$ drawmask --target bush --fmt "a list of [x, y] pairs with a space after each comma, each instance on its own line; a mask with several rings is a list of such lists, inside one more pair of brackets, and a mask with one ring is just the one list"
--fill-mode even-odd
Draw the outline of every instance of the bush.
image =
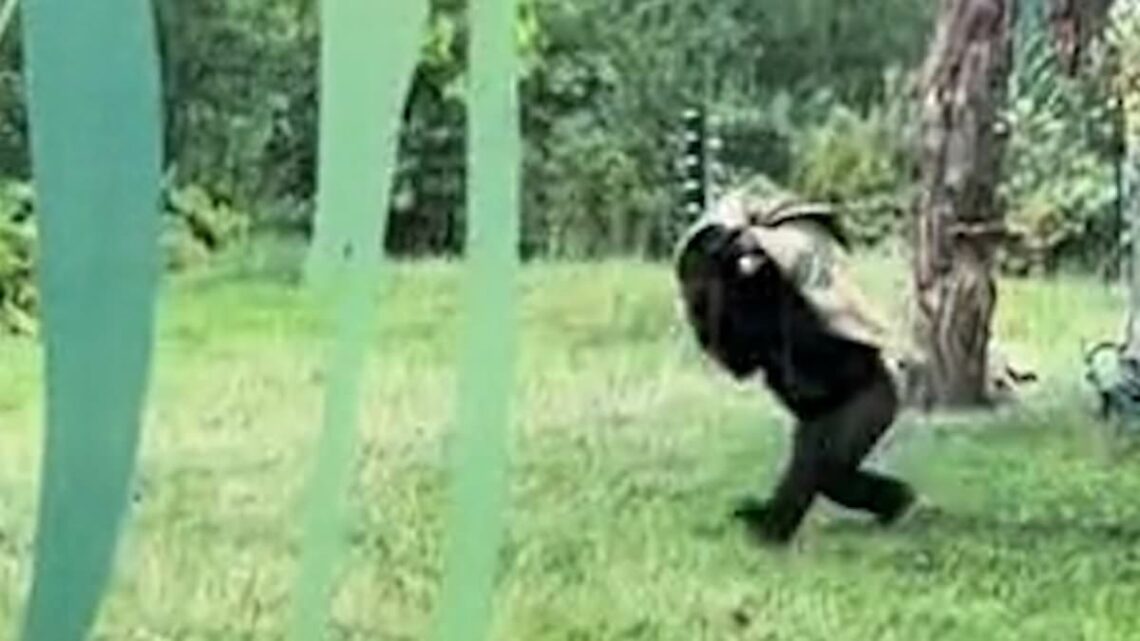
[[1063, 250], [1079, 255], [1096, 253], [1095, 240], [1091, 234], [1097, 222], [1111, 216], [1116, 200], [1114, 168], [1074, 134], [1072, 122], [1047, 109], [1035, 109], [1033, 105], [1020, 101], [1013, 105], [1010, 113], [1013, 129], [1006, 159], [1006, 178], [1000, 187], [1007, 206], [1008, 224], [1015, 237], [1004, 252], [1003, 267], [1007, 272], [1018, 274], [1048, 272], [1054, 269]]
[[795, 160], [790, 185], [805, 197], [839, 204], [854, 241], [865, 245], [875, 245], [900, 232], [914, 187], [913, 179], [915, 162], [913, 141], [917, 122], [908, 89], [908, 78], [893, 68], [884, 75], [885, 100], [862, 113], [840, 102], [832, 101], [820, 123], [804, 128], [795, 142]]
[[[0, 332], [12, 334], [34, 334], [39, 303], [35, 280], [36, 229], [34, 217], [34, 193], [31, 185], [23, 181], [0, 182]], [[250, 218], [195, 186], [188, 186], [167, 191], [160, 243], [166, 256], [165, 264], [168, 269], [176, 271], [202, 265], [219, 253], [246, 240], [250, 230]]]
[[17, 73], [0, 67], [0, 177], [24, 177], [28, 171], [29, 161], [27, 150], [28, 143], [26, 133], [26, 115], [24, 107], [24, 87], [22, 77]]
[[1117, 256], [1110, 249], [1115, 245], [1113, 216], [1117, 199], [1113, 150], [1115, 119], [1108, 96], [1095, 73], [1083, 78], [1069, 78], [1059, 72], [1047, 33], [1037, 32], [1025, 42], [1018, 71], [1011, 80], [1011, 96], [1004, 115], [1010, 131], [1004, 162], [1004, 178], [999, 188], [1013, 240], [1005, 245], [1000, 265], [1006, 273], [1022, 275], [1053, 272], [1065, 257], [1087, 263]]
[[796, 122], [796, 105], [789, 93], [781, 92], [761, 107], [742, 100], [743, 104], [732, 103], [720, 106], [713, 111], [713, 119], [716, 135], [722, 140], [722, 149], [714, 155], [726, 183], [733, 183], [745, 176], [762, 174], [780, 182], [786, 181], [791, 175], [794, 165], [794, 142], [798, 132]]
[[645, 180], [635, 157], [622, 143], [622, 138], [568, 119], [557, 124], [545, 149], [535, 151], [533, 175], [541, 178], [542, 186], [532, 195], [531, 206], [524, 212], [524, 242], [528, 245], [527, 253], [559, 258], [587, 258], [621, 254], [644, 254], [649, 251], [670, 203], [668, 191]]
[[222, 200], [213, 197], [199, 186], [191, 185], [167, 191], [165, 211], [166, 215], [162, 241], [167, 255], [167, 267], [176, 270], [192, 267], [206, 261], [209, 256], [244, 240], [248, 235], [250, 228], [250, 216], [236, 210]]
[[34, 332], [34, 316], [38, 303], [34, 279], [34, 254], [36, 230], [31, 216], [32, 210], [31, 190], [26, 183], [18, 182], [0, 183], [0, 330], [9, 333], [28, 334]]

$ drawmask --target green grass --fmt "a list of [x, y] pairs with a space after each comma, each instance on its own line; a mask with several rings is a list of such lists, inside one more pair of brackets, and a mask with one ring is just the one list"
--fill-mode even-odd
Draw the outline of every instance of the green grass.
[[[1012, 351], [1047, 377], [1024, 407], [990, 416], [936, 420], [906, 416], [877, 461], [914, 479], [940, 510], [888, 533], [824, 505], [813, 513], [796, 547], [782, 555], [753, 547], [726, 515], [733, 499], [766, 490], [784, 454], [787, 420], [761, 389], [733, 384], [701, 361], [677, 320], [668, 272], [660, 266], [615, 262], [530, 266], [524, 274], [522, 348], [512, 445], [512, 497], [495, 626], [500, 641], [713, 640], [955, 640], [1110, 641], [1140, 638], [1134, 608], [1140, 596], [1140, 466], [1107, 457], [1078, 378], [1079, 341], [1118, 335], [1123, 317], [1120, 297], [1092, 280], [1003, 283], [999, 331]], [[281, 248], [168, 284], [163, 296], [155, 382], [144, 441], [137, 510], [96, 636], [103, 641], [281, 639], [297, 557], [299, 503], [320, 419], [324, 336], [318, 318], [282, 275], [295, 257]], [[335, 601], [336, 639], [407, 640], [426, 638], [440, 577], [445, 434], [452, 424], [459, 323], [457, 265], [432, 262], [395, 266], [372, 348], [348, 562]], [[31, 344], [0, 340], [0, 629], [13, 631], [28, 577], [40, 430], [38, 351]], [[906, 281], [892, 260], [861, 262], [872, 295], [894, 310]]]

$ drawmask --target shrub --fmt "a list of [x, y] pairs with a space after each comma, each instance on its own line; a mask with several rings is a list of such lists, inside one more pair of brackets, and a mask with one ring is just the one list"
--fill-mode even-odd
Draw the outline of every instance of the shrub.
[[794, 164], [794, 150], [793, 145], [797, 135], [795, 104], [788, 93], [782, 91], [764, 105], [757, 106], [742, 100], [719, 106], [713, 112], [713, 121], [716, 135], [721, 139], [722, 148], [715, 153], [715, 160], [723, 174], [722, 181], [733, 184], [742, 177], [759, 173], [771, 177], [777, 181], [785, 181], [790, 177]]
[[32, 218], [32, 197], [30, 187], [24, 182], [0, 182], [0, 332], [27, 334], [34, 332], [35, 325], [33, 320], [37, 305], [37, 300], [33, 267], [34, 263], [35, 229]]
[[1012, 133], [1006, 159], [1006, 178], [1000, 187], [1007, 206], [1008, 225], [1015, 236], [1004, 252], [1003, 266], [1006, 271], [1019, 274], [1048, 272], [1055, 268], [1061, 251], [1067, 248], [1077, 253], [1089, 253], [1094, 240], [1089, 236], [1096, 222], [1111, 216], [1116, 198], [1113, 167], [1074, 134], [1072, 122], [1046, 108], [1037, 108], [1026, 101], [1018, 101], [1010, 111]]
[[544, 182], [525, 213], [524, 234], [531, 247], [529, 252], [557, 258], [588, 258], [627, 253], [645, 254], [653, 244], [653, 239], [670, 204], [666, 190], [645, 180], [634, 154], [624, 146], [621, 138], [566, 118], [554, 128], [549, 144], [531, 159], [538, 165], [532, 169]]
[[884, 76], [884, 100], [862, 113], [843, 103], [832, 101], [822, 121], [806, 128], [799, 134], [795, 147], [796, 152], [791, 184], [794, 189], [808, 198], [840, 204], [854, 241], [868, 245], [875, 245], [900, 232], [913, 190], [914, 159], [913, 144], [916, 121], [913, 102], [908, 91], [909, 79], [896, 69], [890, 69]]
[[180, 270], [204, 263], [211, 255], [242, 241], [247, 237], [250, 229], [250, 216], [236, 210], [222, 200], [213, 197], [204, 189], [194, 184], [168, 190], [166, 196], [164, 229], [162, 235], [167, 267], [174, 270]]
[[1010, 99], [1004, 114], [1010, 133], [1004, 160], [1004, 178], [998, 189], [1014, 239], [1003, 248], [1002, 269], [1011, 274], [1045, 273], [1053, 271], [1064, 257], [1086, 259], [1105, 256], [1104, 228], [1111, 230], [1117, 195], [1112, 144], [1115, 124], [1111, 105], [1095, 73], [1083, 78], [1069, 78], [1058, 71], [1048, 33], [1036, 30], [1023, 46], [1018, 72], [1011, 79]]
[[[0, 182], [0, 332], [13, 334], [34, 334], [38, 304], [35, 277], [36, 229], [34, 217], [34, 193], [31, 185], [23, 181]], [[207, 194], [203, 189], [195, 186], [167, 190], [162, 233], [160, 241], [166, 257], [166, 267], [174, 271], [202, 265], [213, 256], [245, 240], [249, 233], [249, 217]]]

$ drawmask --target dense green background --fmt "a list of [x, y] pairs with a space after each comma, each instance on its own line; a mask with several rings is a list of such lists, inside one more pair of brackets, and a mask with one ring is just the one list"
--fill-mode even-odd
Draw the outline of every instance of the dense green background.
[[[915, 114], [912, 89], [931, 27], [934, 1], [875, 0], [873, 9], [838, 0], [788, 2], [624, 0], [523, 0], [516, 24], [522, 52], [523, 197], [520, 242], [524, 257], [666, 256], [681, 221], [675, 212], [678, 115], [692, 101], [708, 99], [726, 145], [720, 156], [722, 181], [760, 173], [811, 196], [845, 202], [857, 237], [870, 244], [896, 238], [907, 217], [914, 182]], [[312, 0], [157, 0], [165, 87], [169, 219], [165, 239], [173, 268], [195, 263], [254, 230], [309, 234], [314, 210], [319, 34]], [[1009, 248], [1003, 266], [1014, 274], [1066, 267], [1109, 270], [1115, 265], [1116, 199], [1111, 103], [1098, 73], [1076, 81], [1057, 77], [1034, 2], [1025, 2], [1009, 118], [1014, 130], [1003, 188], [1012, 221], [1024, 238]], [[463, 2], [435, 0], [405, 113], [386, 246], [398, 255], [453, 254], [462, 251], [465, 225], [465, 87], [468, 25]], [[27, 244], [13, 218], [30, 205], [23, 183], [28, 171], [18, 34], [11, 34], [0, 55], [0, 302], [26, 310], [33, 295], [20, 289]]]
[[[777, 179], [811, 185], [826, 168], [809, 159], [825, 131], [840, 135], [853, 144], [876, 134], [867, 112], [898, 88], [883, 86], [883, 71], [894, 66], [911, 67], [922, 55], [932, 2], [878, 0], [872, 12], [839, 0], [804, 0], [794, 3], [733, 0], [713, 4], [695, 1], [525, 0], [516, 24], [525, 64], [520, 94], [523, 107], [525, 183], [522, 243], [527, 253], [575, 255], [615, 252], [661, 253], [669, 244], [676, 147], [671, 144], [680, 111], [704, 88], [701, 78], [708, 62], [713, 63], [712, 97], [731, 143], [725, 159], [734, 169], [769, 172]], [[307, 229], [314, 207], [319, 35], [314, 1], [308, 0], [157, 0], [166, 87], [168, 165], [184, 220], [209, 247], [243, 228], [223, 219], [239, 215], [268, 228]], [[397, 184], [388, 247], [402, 253], [459, 252], [463, 245], [465, 112], [461, 90], [466, 78], [468, 24], [463, 2], [436, 0], [404, 120]], [[28, 176], [18, 40], [13, 33], [0, 54], [0, 177], [17, 180]], [[883, 188], [882, 150], [866, 150], [868, 165], [857, 189]], [[192, 257], [195, 249], [184, 246], [179, 254]]]

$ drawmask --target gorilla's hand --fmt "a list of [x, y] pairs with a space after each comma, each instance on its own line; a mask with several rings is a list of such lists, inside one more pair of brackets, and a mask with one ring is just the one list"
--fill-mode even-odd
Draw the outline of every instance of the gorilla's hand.
[[732, 228], [717, 224], [711, 224], [703, 229], [690, 239], [680, 257], [678, 264], [678, 271], [683, 281], [714, 278], [726, 283], [755, 276], [769, 259], [756, 239], [744, 228]]
[[770, 259], [754, 237], [747, 233], [742, 231], [737, 236], [731, 244], [728, 257], [737, 277], [744, 278], [756, 276]]
[[755, 351], [756, 344], [749, 333], [756, 324], [755, 314], [767, 312], [753, 304], [757, 295], [763, 298], [773, 281], [771, 271], [774, 266], [762, 249], [756, 238], [743, 229], [711, 224], [690, 237], [679, 258], [677, 272], [688, 322], [703, 349], [737, 380], [748, 379], [757, 372], [759, 365]]

